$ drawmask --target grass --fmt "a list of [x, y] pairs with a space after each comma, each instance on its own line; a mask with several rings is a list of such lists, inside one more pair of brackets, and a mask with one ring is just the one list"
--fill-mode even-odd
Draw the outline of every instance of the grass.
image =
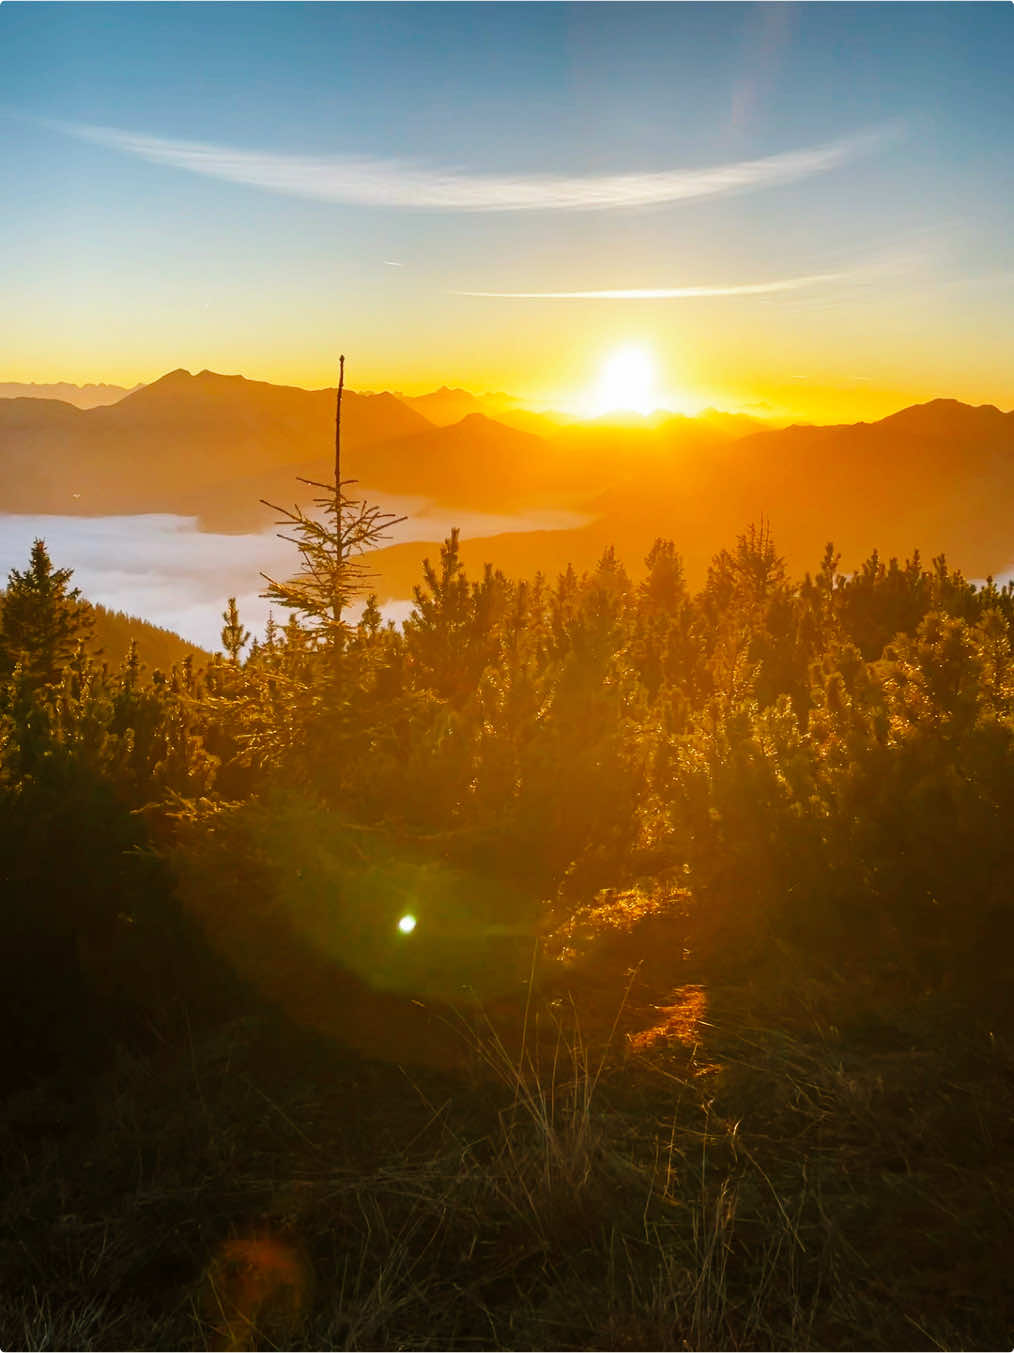
[[[1014, 1058], [1002, 1039], [934, 1027], [926, 1014], [873, 1036], [815, 1020], [763, 1024], [748, 1015], [742, 991], [700, 990], [681, 1025], [678, 998], [654, 1011], [632, 978], [598, 1026], [575, 999], [533, 999], [511, 1025], [475, 1013], [454, 1017], [471, 1051], [470, 1068], [459, 1073], [374, 1061], [300, 1033], [268, 1013], [197, 1032], [187, 1046], [127, 1052], [85, 1086], [55, 1079], [8, 1099], [0, 1119], [0, 1152], [5, 1160], [0, 1255], [6, 1298], [0, 1310], [0, 1348], [615, 1348], [985, 1348], [1007, 1346], [1014, 1300], [1006, 1259], [1012, 1237]], [[639, 1039], [656, 1020], [664, 1033]]]

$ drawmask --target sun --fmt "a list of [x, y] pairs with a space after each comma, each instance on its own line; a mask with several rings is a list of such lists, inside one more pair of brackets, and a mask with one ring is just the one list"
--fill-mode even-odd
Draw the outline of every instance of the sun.
[[614, 350], [603, 361], [596, 384], [590, 394], [589, 405], [593, 416], [614, 412], [630, 412], [643, 415], [653, 412], [661, 402], [656, 387], [656, 365], [652, 352], [643, 346], [631, 344]]

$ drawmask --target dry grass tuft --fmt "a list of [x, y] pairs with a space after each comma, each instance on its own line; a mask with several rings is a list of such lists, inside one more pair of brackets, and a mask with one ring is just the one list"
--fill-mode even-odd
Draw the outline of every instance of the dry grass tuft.
[[1014, 1098], [1014, 1059], [1002, 1040], [901, 1025], [875, 1050], [822, 1023], [805, 1034], [746, 1020], [740, 994], [713, 989], [686, 996], [686, 1020], [663, 1007], [651, 1037], [631, 1056], [623, 1031], [645, 1027], [648, 1010], [619, 997], [610, 1031], [591, 1041], [577, 1002], [531, 1002], [512, 1031], [478, 1015], [458, 1022], [470, 1049], [472, 1073], [410, 1072], [311, 1043], [269, 1019], [243, 1021], [197, 1039], [185, 1052], [124, 1058], [91, 1088], [88, 1112], [58, 1113], [65, 1087], [50, 1084], [8, 1103], [0, 1121], [5, 1174], [0, 1251], [8, 1298], [0, 1311], [0, 1347], [47, 1348], [729, 1348], [984, 1348], [1003, 1345], [1014, 1309], [1006, 1258], [1014, 1225], [1010, 1124]]

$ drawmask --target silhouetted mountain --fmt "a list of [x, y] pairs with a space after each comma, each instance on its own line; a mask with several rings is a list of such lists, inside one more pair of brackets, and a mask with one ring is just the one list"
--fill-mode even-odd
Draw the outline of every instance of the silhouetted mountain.
[[[718, 541], [733, 539], [749, 522], [769, 518], [777, 544], [795, 571], [816, 568], [829, 535], [842, 554], [842, 568], [853, 569], [876, 548], [906, 557], [916, 549], [944, 553], [970, 577], [1007, 571], [1014, 562], [1014, 536], [1009, 507], [1014, 498], [1014, 415], [989, 406], [974, 408], [952, 400], [935, 400], [869, 424], [767, 430], [734, 440], [706, 437], [696, 420], [672, 421], [632, 439], [589, 425], [571, 430], [556, 441], [570, 446], [585, 473], [601, 473], [605, 483], [583, 503], [596, 520], [569, 532], [532, 532], [463, 543], [462, 556], [472, 571], [488, 561], [515, 574], [555, 569], [562, 559], [580, 569], [592, 567], [608, 544], [635, 570], [657, 535], [675, 540], [692, 580], [700, 582]], [[440, 542], [392, 547], [377, 554], [386, 596], [403, 596], [414, 565], [425, 552], [436, 558]]]
[[[412, 435], [369, 444], [349, 444], [344, 436], [344, 403], [342, 476], [358, 482], [352, 496], [360, 492], [418, 498], [461, 510], [507, 512], [530, 506], [565, 506], [576, 490], [572, 458], [565, 462], [545, 440], [474, 413], [449, 427], [429, 427]], [[198, 505], [202, 523], [228, 529], [246, 529], [274, 521], [276, 515], [259, 503], [262, 498], [283, 506], [309, 503], [318, 492], [299, 480], [329, 481], [333, 474], [332, 452], [325, 442], [323, 453], [296, 465], [286, 465], [210, 486]]]
[[494, 415], [497, 421], [511, 427], [545, 437], [552, 437], [561, 430], [579, 421], [576, 416], [556, 411], [535, 412], [519, 407], [512, 407], [497, 411]]
[[663, 481], [676, 483], [691, 459], [707, 458], [712, 449], [732, 439], [733, 435], [706, 421], [668, 413], [646, 416], [613, 414], [557, 430], [552, 439], [553, 450], [568, 473], [580, 483], [583, 493], [575, 500], [580, 506], [601, 510], [600, 501], [627, 483]]
[[447, 426], [457, 422], [470, 414], [483, 411], [483, 402], [479, 397], [464, 389], [444, 386], [437, 390], [420, 396], [398, 395], [404, 404], [420, 413], [436, 426]]
[[54, 399], [27, 397], [13, 397], [0, 402], [0, 431], [23, 431], [26, 435], [44, 434], [54, 428], [64, 429], [70, 426], [80, 426], [78, 420], [82, 411], [67, 402]]
[[746, 436], [770, 426], [764, 420], [741, 413], [735, 414], [709, 407], [700, 412], [698, 419], [731, 437]]
[[[343, 474], [358, 481], [361, 491], [424, 499], [439, 506], [469, 512], [522, 512], [535, 508], [581, 509], [590, 501], [659, 465], [675, 467], [683, 454], [722, 443], [724, 433], [705, 423], [679, 416], [599, 422], [552, 429], [553, 437], [538, 437], [474, 412], [448, 427], [431, 427], [412, 436], [350, 448], [343, 454]], [[260, 498], [282, 505], [308, 504], [316, 494], [298, 479], [324, 481], [332, 474], [329, 448], [321, 455], [295, 466], [281, 466], [211, 486], [199, 504], [202, 522], [228, 529], [246, 529], [275, 520], [269, 509], [257, 506]]]
[[429, 429], [410, 437], [385, 442], [350, 454], [349, 465], [361, 483], [373, 489], [431, 497], [446, 505], [486, 510], [508, 510], [534, 500], [545, 477], [546, 443], [537, 436], [514, 429], [476, 412], [449, 426]]
[[[205, 370], [196, 375], [177, 369], [125, 399], [115, 410], [117, 427], [128, 426], [135, 430], [153, 427], [168, 436], [195, 435], [239, 460], [238, 445], [271, 463], [297, 459], [299, 454], [333, 442], [335, 389], [310, 390], [249, 380], [239, 375], [224, 375]], [[349, 389], [343, 394], [342, 439], [351, 447], [423, 430], [431, 425], [420, 415], [408, 409], [391, 394], [361, 395]], [[321, 425], [329, 427], [329, 435], [320, 440]], [[317, 439], [303, 445], [308, 435]], [[106, 412], [112, 426], [112, 411]]]
[[[781, 546], [795, 563], [812, 562], [830, 528], [846, 561], [856, 561], [877, 547], [904, 554], [917, 547], [946, 552], [953, 562], [979, 576], [1010, 567], [1014, 550], [1008, 506], [1014, 489], [1014, 415], [989, 406], [972, 407], [950, 399], [908, 408], [875, 423], [828, 427], [798, 427], [762, 432], [730, 444], [720, 452], [696, 489], [725, 514], [738, 511], [741, 519], [765, 514], [772, 519]], [[644, 505], [634, 494], [623, 508], [628, 519]]]
[[481, 414], [504, 425], [542, 436], [552, 435], [558, 430], [576, 421], [575, 416], [556, 412], [535, 412], [525, 408], [520, 400], [503, 392], [476, 394], [460, 388], [445, 387], [421, 396], [397, 395], [401, 401], [423, 415], [436, 426], [449, 426], [474, 413]]
[[[11, 400], [0, 404], [0, 511], [103, 514], [162, 510], [198, 515], [206, 527], [230, 530], [256, 529], [274, 519], [260, 499], [288, 504], [314, 497], [297, 479], [328, 480], [332, 472], [334, 390], [307, 391], [203, 371], [195, 376], [181, 368], [108, 407], [84, 413], [64, 403], [34, 399]], [[614, 417], [564, 428], [542, 414], [526, 416], [548, 434], [540, 437], [474, 411], [448, 426], [438, 427], [388, 393], [364, 396], [348, 390], [343, 403], [343, 473], [371, 491], [426, 499], [447, 507], [500, 512], [535, 506], [576, 506], [640, 473], [641, 462], [716, 443], [731, 434], [702, 421], [665, 415], [647, 419]], [[433, 394], [447, 401], [482, 402], [466, 392], [446, 390]]]
[[[1014, 414], [943, 399], [900, 411], [878, 422], [826, 427], [800, 426], [756, 431], [752, 419], [709, 411], [700, 417], [614, 415], [536, 436], [474, 411], [440, 428], [390, 394], [363, 395], [347, 390], [343, 406], [343, 471], [367, 492], [413, 498], [462, 512], [522, 513], [538, 508], [575, 508], [593, 515], [594, 523], [570, 531], [521, 533], [464, 545], [464, 556], [473, 566], [487, 557], [517, 573], [553, 566], [558, 554], [586, 567], [609, 542], [633, 563], [659, 534], [676, 540], [692, 575], [703, 572], [717, 540], [729, 540], [750, 521], [767, 516], [794, 569], [813, 567], [830, 531], [850, 567], [876, 546], [905, 554], [916, 548], [942, 550], [975, 576], [1005, 570], [1014, 556], [1007, 505], [1014, 495]], [[211, 373], [178, 370], [106, 407], [83, 412], [63, 402], [32, 398], [0, 400], [0, 511], [103, 513], [171, 511], [197, 515], [208, 529], [247, 530], [267, 527], [275, 517], [260, 498], [287, 505], [314, 497], [296, 477], [326, 480], [332, 473], [334, 390], [307, 391]], [[416, 562], [424, 548], [398, 546], [379, 557], [385, 569], [410, 549]], [[435, 396], [472, 399], [465, 391], [444, 390]], [[391, 580], [387, 595], [403, 595]]]
[[[51, 401], [20, 399], [0, 402], [0, 511], [103, 514], [160, 511], [194, 513], [210, 485], [282, 466], [296, 464], [334, 444], [334, 390], [307, 391], [203, 371], [196, 376], [178, 369], [110, 406], [84, 411]], [[343, 402], [343, 444], [350, 450], [377, 442], [421, 432], [431, 424], [387, 393], [368, 397], [347, 390]]]
[[26, 398], [58, 400], [71, 404], [80, 409], [87, 409], [112, 404], [134, 391], [141, 389], [140, 385], [128, 388], [102, 383], [81, 386], [66, 382], [59, 382], [50, 384], [36, 383], [0, 382], [0, 398]]

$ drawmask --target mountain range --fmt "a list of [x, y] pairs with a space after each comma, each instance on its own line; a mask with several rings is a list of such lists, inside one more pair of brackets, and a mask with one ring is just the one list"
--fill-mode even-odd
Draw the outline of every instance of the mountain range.
[[[152, 512], [195, 514], [214, 486], [303, 463], [313, 452], [334, 446], [334, 390], [310, 391], [203, 371], [196, 375], [178, 369], [109, 406], [82, 410], [64, 402], [23, 398], [0, 401], [0, 511], [97, 515]], [[367, 396], [348, 391], [343, 401], [342, 435], [349, 451], [431, 428], [429, 422], [389, 394]], [[243, 525], [256, 525], [262, 518], [255, 502]]]
[[59, 400], [86, 409], [112, 404], [143, 387], [139, 385], [129, 388], [104, 383], [80, 385], [64, 382], [48, 384], [38, 383], [0, 382], [0, 399], [26, 397]]
[[[658, 535], [675, 539], [691, 578], [700, 580], [712, 554], [760, 516], [770, 519], [777, 544], [796, 571], [816, 567], [826, 541], [833, 538], [848, 569], [877, 547], [883, 553], [944, 552], [971, 577], [1005, 571], [1014, 559], [1009, 505], [1014, 499], [1014, 413], [942, 399], [911, 407], [872, 424], [770, 428], [742, 416], [710, 411], [696, 418], [666, 415], [565, 422], [536, 414], [538, 432], [516, 426], [521, 409], [506, 396], [479, 396], [446, 388], [414, 399], [344, 391], [342, 416], [343, 477], [357, 479], [364, 493], [410, 499], [462, 515], [464, 559], [473, 571], [487, 560], [516, 574], [589, 567], [610, 543], [633, 569]], [[299, 478], [327, 480], [333, 472], [334, 389], [306, 390], [211, 373], [177, 370], [105, 407], [86, 409], [40, 397], [0, 399], [0, 512], [84, 514], [170, 512], [198, 516], [206, 530], [247, 531], [267, 528], [276, 516], [260, 499], [287, 505], [312, 497]], [[440, 538], [391, 546], [375, 555], [383, 596], [408, 597], [424, 554], [436, 555]], [[517, 530], [468, 540], [469, 513], [514, 514]], [[568, 530], [526, 530], [535, 512], [562, 508], [584, 513], [585, 524]], [[489, 416], [497, 400], [503, 417]]]

